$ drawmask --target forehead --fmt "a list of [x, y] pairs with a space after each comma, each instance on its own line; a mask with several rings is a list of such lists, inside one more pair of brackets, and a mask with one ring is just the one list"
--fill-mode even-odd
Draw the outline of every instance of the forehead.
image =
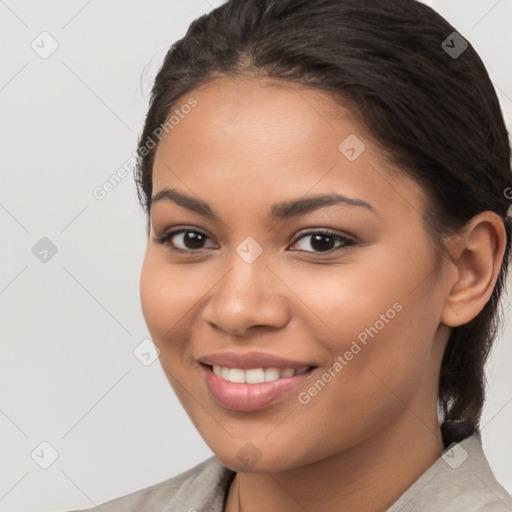
[[193, 91], [176, 102], [171, 113], [177, 111], [192, 98], [197, 102], [196, 106], [180, 116], [179, 122], [164, 136], [157, 149], [153, 171], [153, 194], [164, 188], [176, 188], [190, 192], [206, 200], [213, 194], [220, 203], [241, 201], [244, 205], [275, 202], [308, 194], [336, 192], [344, 195], [358, 197], [376, 205], [385, 204], [388, 211], [396, 207], [397, 213], [411, 207], [418, 212], [422, 207], [423, 195], [420, 187], [409, 178], [391, 175], [387, 170], [388, 163], [372, 141], [370, 133], [349, 108], [335, 101], [334, 96], [326, 91], [269, 79], [234, 79], [222, 78]]

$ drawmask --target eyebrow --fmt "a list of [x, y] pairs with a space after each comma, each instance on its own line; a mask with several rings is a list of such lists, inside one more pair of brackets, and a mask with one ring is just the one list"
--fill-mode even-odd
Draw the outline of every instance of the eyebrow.
[[[339, 194], [333, 193], [329, 194], [319, 195], [287, 201], [272, 205], [270, 215], [273, 220], [283, 220], [298, 216], [303, 215], [321, 208], [337, 204], [360, 207], [376, 213], [375, 207], [364, 201], [356, 198], [349, 198]], [[153, 196], [151, 200], [151, 205], [164, 200], [173, 202], [177, 205], [197, 213], [202, 216], [215, 220], [220, 220], [220, 218], [207, 203], [200, 199], [181, 193], [174, 189], [164, 188]]]

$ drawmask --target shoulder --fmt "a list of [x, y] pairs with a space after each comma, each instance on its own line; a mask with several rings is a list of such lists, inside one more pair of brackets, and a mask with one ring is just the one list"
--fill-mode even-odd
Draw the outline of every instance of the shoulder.
[[161, 512], [175, 510], [197, 512], [201, 510], [222, 511], [225, 496], [229, 485], [235, 473], [223, 465], [216, 456], [212, 456], [194, 467], [176, 476], [124, 496], [113, 499], [93, 508], [70, 512], [96, 512], [100, 510], [104, 512]]
[[468, 512], [494, 512], [512, 509], [512, 497], [497, 480], [484, 453], [480, 435], [476, 433], [459, 443], [454, 443], [445, 450], [442, 457], [444, 464], [443, 471], [438, 474], [446, 480], [448, 497], [452, 505], [449, 510], [462, 510], [461, 506]]
[[494, 512], [512, 510], [512, 498], [496, 479], [484, 454], [479, 433], [475, 432], [466, 438], [457, 442], [452, 442], [445, 450], [440, 458], [430, 467], [420, 477], [400, 498], [387, 512], [436, 512], [440, 510], [447, 512]]

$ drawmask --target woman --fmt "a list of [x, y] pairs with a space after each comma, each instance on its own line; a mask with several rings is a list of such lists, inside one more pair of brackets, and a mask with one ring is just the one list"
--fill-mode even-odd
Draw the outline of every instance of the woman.
[[484, 66], [472, 46], [432, 9], [414, 0], [232, 0], [192, 23], [185, 37], [171, 47], [156, 78], [139, 148], [138, 193], [147, 213], [148, 244], [141, 276], [141, 299], [145, 320], [160, 354], [161, 366], [190, 418], [215, 455], [179, 476], [101, 505], [102, 511], [333, 511], [495, 511], [512, 509], [510, 497], [495, 479], [482, 450], [479, 428], [484, 396], [484, 365], [496, 333], [500, 296], [505, 282], [510, 251], [510, 144], [496, 95]]

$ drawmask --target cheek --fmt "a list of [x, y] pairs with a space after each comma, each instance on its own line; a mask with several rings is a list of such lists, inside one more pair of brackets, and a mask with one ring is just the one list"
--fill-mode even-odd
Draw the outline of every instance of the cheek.
[[168, 352], [179, 349], [182, 343], [182, 335], [187, 319], [187, 312], [196, 297], [192, 297], [193, 291], [182, 272], [177, 271], [173, 266], [165, 262], [165, 258], [154, 249], [148, 247], [142, 268], [140, 279], [140, 297], [143, 315], [154, 343], [160, 349], [161, 359], [165, 359]]
[[294, 292], [317, 318], [310, 326], [311, 334], [327, 355], [326, 370], [331, 369], [330, 374], [325, 376], [329, 383], [326, 387], [336, 394], [324, 391], [321, 382], [317, 387], [322, 390], [322, 397], [316, 403], [349, 406], [368, 415], [368, 406], [375, 412], [378, 408], [382, 412], [397, 399], [394, 393], [408, 401], [419, 388], [423, 378], [427, 379], [429, 370], [435, 366], [431, 359], [436, 328], [439, 320], [439, 304], [433, 284], [432, 266], [428, 250], [419, 243], [416, 249], [405, 248], [399, 253], [407, 255], [396, 258], [397, 248], [368, 251], [366, 255], [338, 267], [336, 271], [326, 266], [311, 272], [296, 274]]
[[182, 392], [183, 383], [187, 381], [191, 363], [190, 347], [187, 342], [193, 329], [191, 325], [191, 319], [194, 315], [194, 309], [193, 305], [197, 302], [199, 290], [193, 288], [194, 280], [188, 278], [187, 274], [176, 266], [169, 263], [161, 252], [149, 247], [142, 266], [140, 280], [140, 298], [144, 318], [154, 344], [160, 351], [159, 360], [165, 375], [178, 398], [187, 411], [190, 406], [187, 400], [187, 395]]
[[166, 272], [157, 263], [151, 253], [151, 249], [148, 248], [146, 253], [141, 272], [140, 281], [140, 295], [142, 311], [147, 325], [153, 337], [153, 340], [157, 345], [163, 334], [172, 324], [167, 314], [168, 311], [173, 311], [171, 305], [176, 299], [167, 283], [168, 279]]
[[389, 333], [388, 343], [398, 343], [406, 338], [406, 331], [413, 332], [410, 328], [421, 329], [420, 321], [425, 328], [436, 312], [436, 292], [434, 284], [433, 263], [424, 240], [417, 237], [406, 243], [403, 238], [388, 243], [371, 246], [362, 249], [336, 268], [325, 267], [326, 271], [318, 271], [316, 276], [304, 272], [301, 292], [312, 301], [312, 309], [320, 312], [335, 339], [351, 340], [360, 335], [361, 340], [371, 337], [369, 330], [378, 338], [386, 338], [385, 333]]
[[200, 297], [204, 290], [199, 281], [195, 279], [185, 270], [169, 263], [162, 252], [148, 247], [142, 267], [140, 281], [140, 296], [142, 309], [145, 320], [154, 342], [162, 351], [173, 345], [180, 345], [182, 337], [181, 333], [185, 332], [191, 317], [191, 310]]

